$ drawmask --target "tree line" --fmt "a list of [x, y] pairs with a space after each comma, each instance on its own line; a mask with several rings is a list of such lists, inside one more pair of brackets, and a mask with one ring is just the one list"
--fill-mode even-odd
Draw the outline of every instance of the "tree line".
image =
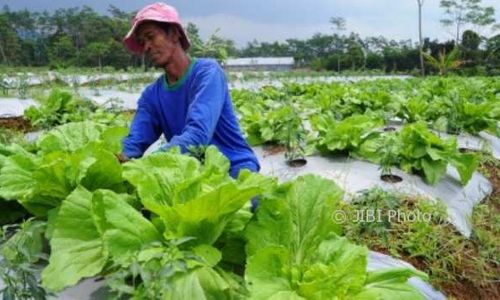
[[[478, 28], [492, 25], [495, 21], [493, 8], [479, 6], [480, 0], [442, 0], [441, 5], [445, 10], [443, 25], [456, 27], [456, 39], [442, 42], [425, 38], [417, 42], [410, 40], [395, 41], [379, 36], [362, 38], [356, 32], [346, 33], [346, 20], [340, 17], [331, 17], [332, 33], [318, 33], [307, 39], [289, 39], [284, 42], [261, 42], [254, 40], [238, 50], [233, 40], [222, 38], [216, 31], [204, 41], [200, 36], [197, 26], [192, 23], [187, 24], [186, 29], [192, 44], [190, 54], [197, 57], [208, 56], [223, 60], [229, 57], [252, 57], [293, 56], [298, 67], [341, 72], [347, 70], [382, 70], [386, 72], [419, 72], [424, 70], [422, 53], [427, 57], [436, 58], [436, 62], [429, 61], [429, 73], [440, 72], [439, 61], [440, 54], [446, 60], [446, 53], [453, 53], [453, 59], [459, 61], [461, 73], [472, 75], [500, 75], [500, 34], [487, 38], [472, 30], [462, 30], [466, 25], [471, 24]], [[31, 12], [27, 10], [13, 11], [6, 5], [0, 12], [0, 64], [10, 66], [48, 66], [53, 69], [72, 67], [100, 67], [109, 66], [119, 69], [151, 65], [147, 59], [129, 54], [122, 44], [122, 39], [129, 28], [130, 21], [136, 12], [125, 12], [110, 4], [108, 14], [102, 15], [87, 6], [77, 8], [59, 9], [53, 12]], [[423, 0], [417, 0], [419, 10], [423, 9]]]

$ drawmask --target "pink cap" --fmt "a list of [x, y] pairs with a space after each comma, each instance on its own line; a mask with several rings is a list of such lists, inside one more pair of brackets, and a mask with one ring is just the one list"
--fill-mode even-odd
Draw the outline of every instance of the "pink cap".
[[143, 51], [142, 47], [137, 43], [134, 34], [134, 32], [140, 24], [146, 21], [153, 21], [169, 23], [173, 24], [177, 26], [181, 35], [181, 44], [184, 50], [186, 50], [191, 46], [186, 33], [182, 26], [177, 10], [173, 7], [161, 2], [158, 2], [147, 6], [138, 12], [131, 22], [132, 26], [123, 41], [126, 47], [132, 52], [138, 54], [142, 53]]

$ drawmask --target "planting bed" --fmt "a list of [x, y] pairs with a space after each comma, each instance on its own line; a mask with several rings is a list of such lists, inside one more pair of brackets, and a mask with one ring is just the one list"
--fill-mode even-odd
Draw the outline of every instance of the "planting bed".
[[[272, 297], [303, 299], [353, 298], [416, 299], [472, 298], [499, 299], [498, 275], [500, 238], [499, 147], [500, 95], [497, 78], [442, 78], [360, 81], [350, 79], [332, 83], [329, 78], [320, 78], [312, 84], [264, 81], [252, 90], [232, 90], [232, 97], [244, 131], [261, 164], [261, 174], [242, 174], [236, 181], [227, 175], [228, 161], [213, 147], [199, 150], [196, 158], [175, 152], [152, 153], [163, 140], [151, 146], [144, 157], [121, 165], [114, 155], [119, 152], [133, 112], [139, 94], [91, 86], [72, 91], [52, 90], [34, 100], [0, 99], [0, 201], [0, 205], [17, 216], [17, 222], [3, 228], [0, 244], [3, 294], [33, 293], [63, 299], [106, 299], [109, 295], [153, 299], [265, 299]], [[421, 214], [429, 219], [393, 219], [394, 210], [405, 216]], [[250, 200], [258, 196], [260, 204], [254, 215], [250, 211]], [[376, 212], [377, 219], [359, 219], [359, 212]]]

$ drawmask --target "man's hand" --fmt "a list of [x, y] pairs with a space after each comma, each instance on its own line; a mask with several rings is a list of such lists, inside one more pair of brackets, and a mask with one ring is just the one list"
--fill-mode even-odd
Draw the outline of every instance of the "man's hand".
[[131, 159], [124, 154], [122, 153], [119, 154], [116, 154], [116, 156], [118, 159], [120, 163], [124, 163], [130, 160]]

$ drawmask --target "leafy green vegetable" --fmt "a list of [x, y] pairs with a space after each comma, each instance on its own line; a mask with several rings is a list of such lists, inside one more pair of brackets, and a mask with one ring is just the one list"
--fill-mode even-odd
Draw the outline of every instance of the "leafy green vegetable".
[[[76, 283], [83, 278], [103, 272], [113, 272], [109, 277], [112, 288], [119, 293], [133, 295], [138, 297], [175, 299], [184, 295], [188, 286], [195, 295], [209, 299], [233, 299], [231, 295], [244, 293], [241, 283], [217, 267], [222, 258], [221, 252], [212, 246], [222, 233], [233, 216], [253, 197], [274, 181], [258, 174], [242, 171], [237, 181], [228, 176], [229, 162], [214, 146], [206, 149], [203, 166], [194, 158], [179, 153], [178, 148], [169, 153], [161, 153], [127, 163], [126, 167], [132, 183], [138, 183], [137, 195], [118, 194], [110, 190], [99, 189], [92, 192], [83, 185], [84, 179], [62, 203], [56, 213], [50, 215], [52, 253], [49, 265], [42, 274], [44, 286], [55, 291]], [[150, 220], [134, 207], [137, 202], [136, 195], [142, 200], [147, 198], [154, 214]], [[142, 189], [141, 184], [147, 184], [140, 175], [145, 169], [154, 176], [148, 182], [155, 184], [157, 190]], [[74, 152], [93, 153], [95, 143], [90, 143]], [[132, 287], [126, 280], [127, 276], [141, 277]], [[171, 178], [170, 174], [183, 174], [184, 178]], [[169, 197], [165, 202], [158, 195]], [[168, 176], [156, 178], [157, 174], [164, 174]], [[61, 152], [57, 150], [46, 155]]]
[[378, 134], [378, 129], [383, 125], [383, 121], [380, 119], [365, 115], [355, 115], [338, 122], [321, 116], [315, 116], [312, 120], [312, 125], [319, 133], [319, 140], [317, 145], [321, 149], [326, 149], [330, 151], [354, 151], [359, 148], [362, 143]]
[[400, 165], [402, 169], [408, 172], [416, 172], [423, 171], [426, 181], [431, 184], [437, 183], [445, 174], [448, 163], [450, 163], [457, 167], [462, 184], [466, 184], [470, 179], [478, 164], [478, 157], [474, 154], [460, 154], [457, 147], [456, 139], [452, 138], [446, 141], [442, 140], [437, 136], [428, 130], [424, 123], [419, 122], [414, 124], [404, 126], [400, 135], [400, 146], [401, 144], [400, 154], [401, 160]]
[[341, 299], [346, 298], [363, 299], [364, 295], [369, 295], [384, 299], [400, 299], [409, 297], [413, 299], [423, 299], [416, 289], [406, 283], [407, 278], [415, 275], [426, 278], [425, 274], [411, 270], [398, 271], [392, 270], [375, 273], [366, 272], [368, 250], [364, 247], [354, 245], [337, 235], [341, 231], [330, 218], [330, 215], [338, 205], [342, 195], [340, 189], [332, 182], [314, 175], [307, 175], [281, 186], [272, 197], [263, 199], [255, 220], [247, 226], [247, 251], [248, 257], [245, 278], [251, 299]]
[[86, 120], [95, 108], [91, 102], [80, 99], [75, 99], [69, 92], [56, 89], [53, 89], [46, 99], [44, 99], [39, 107], [32, 106], [27, 109], [24, 114], [27, 119], [36, 127], [48, 128], [70, 122], [74, 122]]
[[45, 299], [49, 294], [41, 286], [39, 277], [40, 273], [40, 265], [47, 261], [47, 256], [44, 252], [44, 232], [47, 224], [44, 221], [30, 219], [21, 224], [9, 225], [2, 228], [0, 239], [0, 251], [2, 258], [0, 261], [0, 274], [2, 281], [2, 286], [0, 293], [4, 299], [33, 299], [40, 300]]
[[[40, 150], [37, 155], [24, 151], [2, 158], [2, 167], [0, 171], [0, 197], [9, 200], [16, 200], [30, 212], [38, 216], [45, 216], [50, 209], [56, 207], [80, 184], [91, 191], [101, 188], [106, 188], [120, 192], [126, 189], [122, 175], [122, 167], [114, 155], [109, 149], [116, 148], [116, 139], [123, 134], [119, 128], [110, 128], [103, 131], [102, 136], [100, 127], [92, 123], [77, 123], [64, 125], [49, 132], [39, 140]], [[101, 140], [101, 136], [105, 137], [105, 140]]]
[[165, 227], [164, 235], [171, 238], [195, 237], [194, 244], [213, 244], [218, 238], [234, 214], [252, 198], [261, 193], [264, 187], [272, 184], [272, 180], [256, 173], [243, 172], [236, 182], [228, 176], [229, 162], [212, 146], [207, 148], [205, 155], [205, 163], [202, 168], [196, 159], [183, 155], [175, 150], [169, 153], [159, 153], [125, 164], [124, 177], [137, 187], [139, 196], [144, 206], [162, 219]]
[[92, 122], [85, 122], [71, 123], [59, 126], [41, 136], [37, 143], [42, 153], [49, 153], [55, 151], [71, 152], [81, 148], [91, 142], [100, 142], [103, 148], [113, 153], [118, 153], [121, 149], [120, 143], [127, 133], [127, 129], [123, 127], [108, 127]]
[[97, 229], [102, 236], [105, 248], [115, 263], [122, 264], [129, 264], [128, 260], [131, 256], [139, 251], [143, 246], [152, 242], [161, 240], [161, 236], [152, 223], [143, 217], [141, 213], [130, 205], [131, 200], [129, 195], [120, 195], [111, 191], [103, 190], [97, 190], [92, 197], [92, 214], [94, 218]]
[[62, 204], [55, 222], [54, 228], [50, 242], [51, 248], [51, 253], [49, 264], [44, 270], [42, 274], [42, 281], [44, 286], [49, 289], [55, 291], [59, 291], [67, 286], [75, 284], [82, 278], [96, 275], [102, 270], [107, 260], [107, 250], [104, 246], [101, 236], [95, 224], [91, 210], [92, 200], [92, 193], [81, 187], [77, 187], [67, 198]]

